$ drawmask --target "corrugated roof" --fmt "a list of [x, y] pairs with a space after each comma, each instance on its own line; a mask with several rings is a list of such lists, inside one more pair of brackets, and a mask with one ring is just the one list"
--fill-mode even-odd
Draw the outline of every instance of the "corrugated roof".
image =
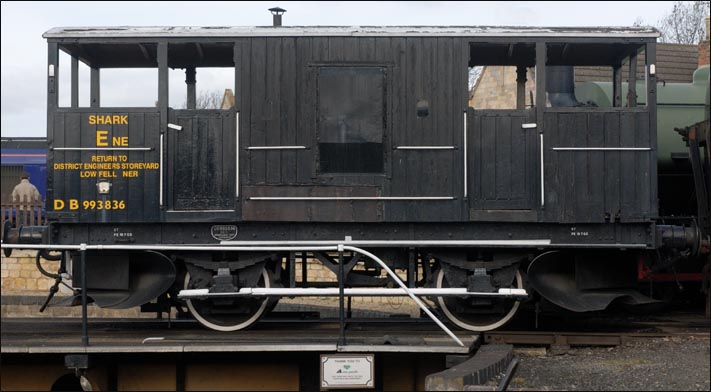
[[529, 37], [602, 37], [613, 38], [623, 36], [629, 36], [643, 38], [655, 38], [660, 36], [657, 30], [651, 27], [523, 27], [497, 26], [287, 26], [223, 27], [165, 26], [148, 27], [117, 26], [113, 27], [59, 27], [53, 28], [43, 34], [43, 38], [100, 38], [161, 37], [229, 37], [252, 36], [506, 36]]

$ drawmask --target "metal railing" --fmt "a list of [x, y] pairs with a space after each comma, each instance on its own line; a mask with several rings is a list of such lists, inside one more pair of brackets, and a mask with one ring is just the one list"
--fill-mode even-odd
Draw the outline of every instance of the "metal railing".
[[77, 245], [16, 244], [4, 244], [0, 245], [4, 249], [66, 250], [74, 250], [80, 252], [80, 267], [82, 271], [82, 278], [80, 284], [82, 296], [82, 343], [88, 346], [87, 299], [85, 276], [86, 260], [86, 250], [160, 250], [193, 251], [219, 250], [224, 251], [282, 251], [286, 252], [299, 251], [303, 252], [324, 251], [337, 251], [339, 255], [339, 316], [340, 326], [339, 343], [345, 346], [345, 324], [344, 305], [346, 272], [344, 266], [343, 254], [345, 250], [359, 253], [369, 258], [381, 266], [409, 297], [413, 299], [422, 310], [448, 335], [460, 346], [464, 346], [461, 340], [446, 327], [385, 263], [375, 255], [363, 249], [342, 244], [335, 246], [303, 246], [299, 247], [283, 246], [204, 246], [155, 244], [151, 245], [88, 245], [84, 243]]

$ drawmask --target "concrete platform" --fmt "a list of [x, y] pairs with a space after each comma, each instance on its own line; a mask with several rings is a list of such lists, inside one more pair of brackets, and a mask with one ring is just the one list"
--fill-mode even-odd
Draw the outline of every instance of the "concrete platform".
[[465, 343], [465, 347], [459, 346], [434, 325], [398, 323], [356, 324], [349, 325], [346, 333], [347, 345], [338, 345], [338, 325], [317, 323], [262, 323], [247, 331], [219, 332], [205, 329], [193, 321], [174, 321], [169, 325], [166, 320], [126, 319], [94, 319], [89, 321], [89, 346], [85, 347], [81, 345], [81, 319], [71, 319], [3, 318], [0, 322], [0, 353], [5, 354], [137, 353], [262, 352], [332, 352], [407, 353], [469, 354], [477, 348], [480, 342], [479, 335], [461, 332], [456, 335]]

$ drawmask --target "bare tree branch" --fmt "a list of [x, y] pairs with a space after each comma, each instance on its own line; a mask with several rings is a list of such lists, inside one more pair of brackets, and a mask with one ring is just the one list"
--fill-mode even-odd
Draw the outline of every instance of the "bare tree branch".
[[658, 22], [658, 28], [662, 34], [661, 42], [689, 44], [695, 44], [705, 38], [705, 23], [704, 19], [709, 13], [710, 1], [695, 1], [693, 2], [678, 2], [674, 4], [672, 11]]
[[[196, 105], [195, 109], [221, 109], [222, 101], [225, 93], [219, 90], [215, 90], [209, 91], [203, 90], [197, 95], [196, 100]], [[183, 102], [182, 108], [187, 108], [187, 102]]]

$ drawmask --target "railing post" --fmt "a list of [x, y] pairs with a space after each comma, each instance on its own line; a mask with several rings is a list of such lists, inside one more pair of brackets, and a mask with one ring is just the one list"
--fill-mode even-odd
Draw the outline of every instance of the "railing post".
[[416, 257], [414, 248], [409, 248], [408, 257], [407, 283], [409, 288], [416, 288], [416, 280], [415, 276], [416, 268]]
[[30, 197], [26, 195], [24, 198], [23, 205], [23, 212], [24, 210], [23, 219], [24, 223], [22, 223], [26, 226], [30, 226], [31, 224], [31, 205], [32, 201]]
[[345, 276], [345, 272], [343, 254], [344, 249], [342, 244], [339, 244], [338, 247], [339, 269], [339, 274], [338, 278], [339, 282], [339, 346], [346, 346], [345, 329], [345, 323], [344, 300]]
[[308, 280], [307, 276], [308, 274], [307, 255], [307, 251], [302, 251], [301, 258], [302, 278], [301, 287], [306, 287]]
[[5, 203], [1, 204], [0, 205], [0, 238], [4, 238], [4, 229], [6, 218], [6, 208], [4, 204]]
[[23, 226], [27, 225], [26, 220], [26, 213], [25, 209], [26, 199], [24, 196], [20, 196], [17, 208], [17, 223], [16, 227]]
[[86, 243], [80, 244], [81, 264], [81, 274], [82, 308], [82, 343], [84, 347], [89, 345], [88, 329], [87, 306], [87, 300], [86, 261]]
[[363, 249], [351, 246], [344, 247], [343, 245], [339, 245], [339, 250], [344, 249], [360, 253], [360, 254], [364, 255], [379, 264], [387, 273], [407, 294], [411, 298], [415, 301], [420, 308], [424, 312], [444, 331], [460, 346], [464, 347], [464, 345], [459, 338], [436, 317], [419, 298], [416, 297], [405, 284], [385, 262], [373, 254]]

